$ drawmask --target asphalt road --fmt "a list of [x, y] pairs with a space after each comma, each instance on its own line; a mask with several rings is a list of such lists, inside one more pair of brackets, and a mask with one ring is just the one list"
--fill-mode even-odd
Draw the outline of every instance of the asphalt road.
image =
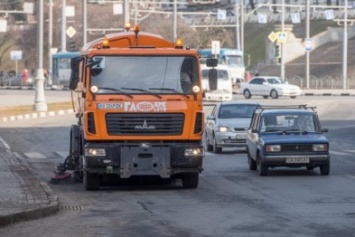
[[[316, 106], [323, 126], [331, 130], [326, 134], [330, 140], [332, 161], [330, 176], [320, 176], [318, 168], [311, 172], [304, 169], [272, 169], [267, 177], [261, 177], [248, 169], [246, 155], [238, 150], [228, 150], [219, 155], [208, 153], [204, 160], [204, 170], [201, 175], [200, 184], [196, 190], [183, 190], [180, 183], [169, 184], [140, 182], [133, 184], [107, 186], [97, 192], [86, 192], [80, 183], [69, 182], [50, 186], [59, 196], [61, 211], [56, 215], [42, 219], [16, 224], [1, 229], [1, 236], [90, 236], [195, 236], [249, 236], [298, 236], [355, 236], [355, 189], [351, 188], [355, 181], [354, 139], [355, 127], [354, 123], [355, 113], [353, 97], [314, 97], [301, 97], [294, 100], [283, 98], [276, 100], [256, 99], [263, 104], [305, 104]], [[1, 136], [8, 142], [12, 149], [29, 162], [44, 181], [48, 181], [55, 165], [65, 157], [69, 146], [68, 141], [70, 125], [76, 121], [73, 114], [64, 116], [4, 123], [0, 129]]]

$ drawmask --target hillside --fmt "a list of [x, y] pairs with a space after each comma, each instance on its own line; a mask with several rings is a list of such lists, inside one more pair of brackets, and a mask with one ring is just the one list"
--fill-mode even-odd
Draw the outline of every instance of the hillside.
[[[335, 42], [328, 43], [310, 52], [310, 87], [337, 88], [341, 89], [343, 85], [343, 41]], [[302, 56], [285, 65], [285, 75], [288, 80], [293, 83], [305, 88], [306, 82], [305, 80], [306, 76], [306, 57]], [[348, 84], [347, 88], [351, 89], [355, 87], [355, 59], [353, 56], [355, 53], [355, 38], [351, 38], [348, 42], [347, 72]], [[262, 75], [270, 75], [279, 76], [281, 72], [279, 64], [272, 66], [267, 66], [259, 69], [259, 73]]]

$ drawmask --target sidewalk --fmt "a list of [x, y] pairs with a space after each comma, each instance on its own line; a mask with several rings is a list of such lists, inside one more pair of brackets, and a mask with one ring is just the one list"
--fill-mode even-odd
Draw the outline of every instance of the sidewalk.
[[33, 219], [41, 218], [55, 213], [59, 210], [58, 197], [54, 195], [48, 185], [40, 180], [32, 171], [30, 165], [12, 152], [6, 142], [0, 137], [0, 185], [1, 189], [0, 194], [0, 227], [22, 221]]

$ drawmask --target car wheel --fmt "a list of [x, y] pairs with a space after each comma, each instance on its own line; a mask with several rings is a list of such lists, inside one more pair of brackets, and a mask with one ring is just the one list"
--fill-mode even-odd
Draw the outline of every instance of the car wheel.
[[255, 160], [253, 160], [249, 153], [249, 151], [247, 151], [248, 162], [249, 168], [249, 169], [254, 171], [255, 169], [256, 171], [257, 167]]
[[244, 90], [243, 94], [246, 99], [250, 99], [251, 98], [251, 94], [249, 90], [247, 89], [245, 90]]
[[329, 175], [330, 171], [330, 163], [324, 165], [320, 165], [320, 171], [321, 175]]
[[260, 155], [257, 160], [257, 169], [260, 176], [266, 176], [268, 172], [268, 167], [264, 165], [262, 161]]
[[263, 97], [264, 99], [268, 99], [269, 96], [264, 95]]
[[217, 154], [222, 152], [222, 148], [221, 147], [217, 147], [217, 142], [215, 136], [213, 138], [213, 152]]
[[271, 90], [270, 94], [271, 98], [276, 99], [278, 98], [278, 92], [274, 89], [272, 90]]
[[291, 99], [295, 99], [297, 97], [295, 96], [290, 96]]
[[213, 151], [213, 147], [209, 142], [208, 135], [206, 131], [205, 132], [205, 138], [206, 150], [210, 152]]

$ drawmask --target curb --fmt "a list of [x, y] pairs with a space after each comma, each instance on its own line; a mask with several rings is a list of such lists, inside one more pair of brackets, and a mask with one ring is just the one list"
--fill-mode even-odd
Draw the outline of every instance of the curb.
[[5, 117], [0, 118], [0, 123], [15, 121], [20, 120], [34, 119], [39, 118], [52, 117], [60, 115], [70, 114], [74, 113], [74, 111], [73, 109], [69, 109], [67, 110], [51, 111], [47, 112], [43, 112], [27, 114], [13, 116]]

